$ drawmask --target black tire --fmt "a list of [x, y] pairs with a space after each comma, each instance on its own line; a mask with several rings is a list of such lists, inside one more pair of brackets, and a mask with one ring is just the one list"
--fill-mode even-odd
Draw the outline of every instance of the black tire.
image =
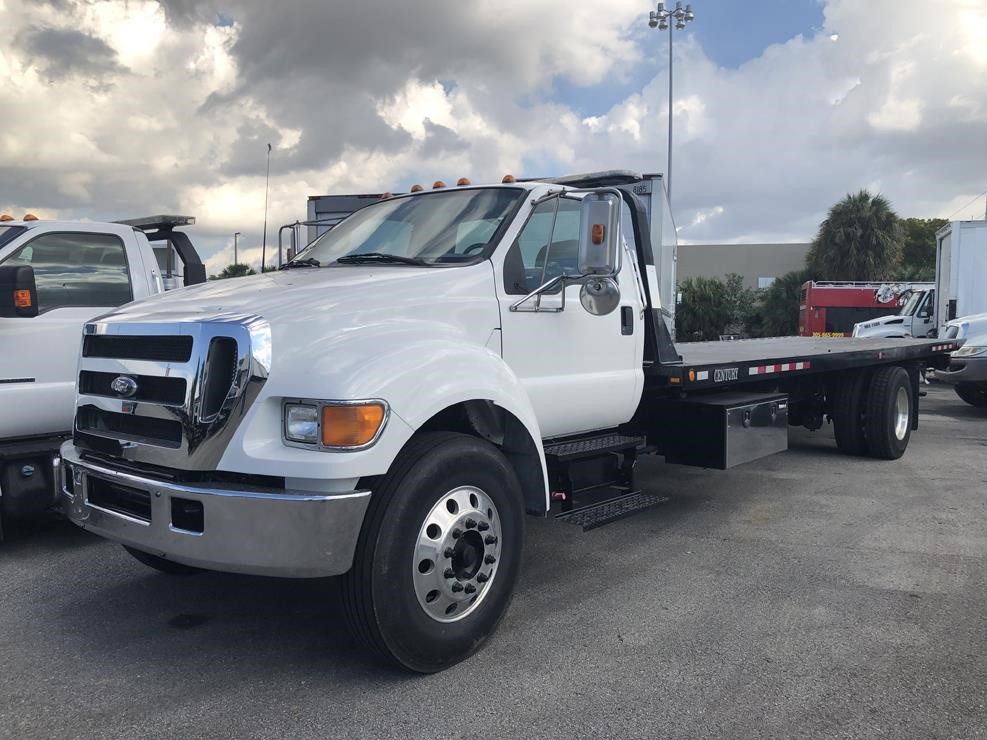
[[[481, 439], [458, 433], [436, 432], [423, 434], [411, 440], [379, 483], [375, 485], [356, 549], [353, 566], [343, 579], [343, 601], [347, 618], [354, 632], [381, 655], [414, 672], [431, 673], [450, 667], [475, 653], [495, 630], [510, 603], [519, 569], [523, 538], [524, 510], [521, 488], [513, 469], [498, 448]], [[416, 590], [417, 578], [413, 573], [419, 556], [419, 538], [434, 508], [463, 485], [478, 489], [493, 502], [499, 523], [497, 551], [496, 572], [470, 602], [463, 602], [466, 613], [458, 621], [442, 622], [427, 613]], [[454, 523], [448, 524], [448, 537], [458, 528]], [[460, 535], [464, 541], [476, 529]], [[449, 565], [436, 560], [435, 568]], [[459, 576], [446, 582], [455, 586]]]
[[834, 433], [838, 449], [845, 455], [860, 456], [868, 453], [868, 447], [866, 438], [864, 416], [866, 392], [869, 378], [865, 372], [857, 372], [841, 377], [839, 385], [833, 388], [832, 397], [832, 415], [834, 426]]
[[954, 389], [956, 393], [962, 400], [971, 405], [978, 408], [987, 408], [987, 386], [972, 384], [958, 384]]
[[[888, 366], [879, 369], [871, 377], [867, 394], [865, 416], [865, 431], [869, 453], [871, 457], [891, 460], [900, 458], [907, 447], [912, 427], [914, 395], [910, 376], [906, 370], [898, 366]], [[907, 422], [900, 419], [903, 414], [907, 414]]]
[[203, 572], [203, 569], [198, 568], [162, 558], [128, 546], [124, 545], [123, 548], [138, 561], [147, 566], [160, 572], [172, 575], [193, 575]]

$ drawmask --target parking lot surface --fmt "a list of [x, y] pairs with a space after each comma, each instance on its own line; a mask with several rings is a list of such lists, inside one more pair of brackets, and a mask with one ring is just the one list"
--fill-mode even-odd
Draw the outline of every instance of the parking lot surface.
[[441, 674], [422, 677], [399, 672], [371, 657], [345, 629], [334, 580], [293, 581], [215, 574], [176, 578], [148, 570], [116, 546], [57, 520], [19, 527], [0, 548], [0, 737], [254, 736], [333, 737], [729, 736], [983, 737], [987, 728], [987, 413], [965, 405], [949, 389], [932, 385], [906, 457], [893, 463], [837, 455], [830, 426], [816, 432], [792, 429], [790, 451], [725, 472], [682, 468], [647, 459], [639, 465], [641, 485], [671, 498], [666, 504], [587, 533], [556, 520], [529, 520], [521, 580], [515, 599], [496, 636], [472, 659]]

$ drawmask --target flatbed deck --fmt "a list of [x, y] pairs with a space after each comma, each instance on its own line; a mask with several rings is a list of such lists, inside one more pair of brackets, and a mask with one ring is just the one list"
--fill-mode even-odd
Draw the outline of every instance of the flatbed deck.
[[702, 389], [849, 369], [858, 367], [926, 360], [932, 365], [948, 362], [948, 355], [962, 345], [955, 340], [921, 339], [776, 337], [772, 338], [709, 342], [681, 343], [675, 346], [682, 358], [680, 363], [663, 365], [653, 368], [653, 374], [663, 378], [670, 385], [693, 389]]

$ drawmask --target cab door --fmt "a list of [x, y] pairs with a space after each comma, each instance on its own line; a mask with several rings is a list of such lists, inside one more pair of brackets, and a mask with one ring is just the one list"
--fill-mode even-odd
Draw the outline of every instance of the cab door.
[[502, 326], [501, 337], [503, 358], [527, 391], [545, 438], [613, 427], [629, 420], [635, 413], [643, 385], [643, 291], [637, 273], [632, 239], [625, 228], [617, 280], [621, 294], [619, 308], [605, 316], [592, 315], [579, 304], [580, 284], [566, 286], [564, 306], [561, 291], [528, 300], [523, 307], [541, 309], [536, 311], [512, 311], [510, 307], [545, 282], [563, 273], [576, 275], [581, 201], [570, 198], [551, 197], [534, 206], [514, 241], [498, 250], [494, 262]]
[[32, 266], [35, 275], [39, 314], [31, 318], [0, 318], [0, 379], [10, 403], [4, 403], [4, 428], [17, 436], [66, 432], [71, 429], [78, 357], [85, 322], [133, 299], [134, 295], [126, 248], [120, 235], [81, 231], [47, 231], [33, 236], [28, 232], [26, 242], [14, 247], [0, 264]]

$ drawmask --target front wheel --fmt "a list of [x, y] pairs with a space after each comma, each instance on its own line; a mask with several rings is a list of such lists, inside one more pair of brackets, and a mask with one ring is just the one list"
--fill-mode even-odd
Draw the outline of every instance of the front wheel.
[[987, 408], [987, 385], [965, 384], [960, 384], [954, 387], [956, 393], [962, 400], [971, 405], [980, 408]]
[[350, 626], [374, 649], [405, 668], [428, 674], [447, 668], [475, 653], [497, 626], [511, 600], [520, 565], [524, 518], [522, 493], [516, 475], [503, 454], [487, 441], [462, 434], [439, 432], [422, 435], [411, 441], [373, 491], [351, 569], [344, 578], [343, 597]]

